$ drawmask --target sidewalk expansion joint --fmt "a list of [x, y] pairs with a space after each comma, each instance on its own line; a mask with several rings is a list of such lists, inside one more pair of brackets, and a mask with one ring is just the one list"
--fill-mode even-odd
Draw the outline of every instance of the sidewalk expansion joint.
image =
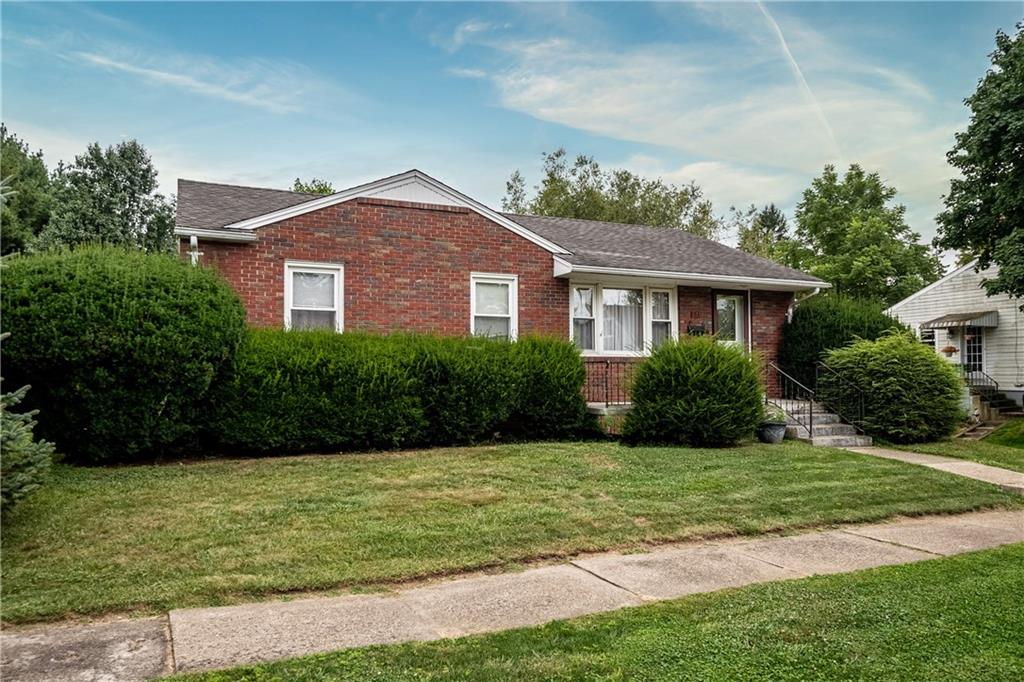
[[655, 599], [651, 597], [634, 591], [599, 574], [578, 564], [574, 559], [567, 564], [574, 568], [590, 575], [645, 602], [654, 601]]
[[891, 540], [883, 539], [857, 532], [856, 529], [839, 529], [839, 532], [856, 537], [873, 541], [878, 543], [890, 545], [923, 553], [931, 555], [938, 558], [946, 557], [946, 555], [916, 546], [908, 545]]

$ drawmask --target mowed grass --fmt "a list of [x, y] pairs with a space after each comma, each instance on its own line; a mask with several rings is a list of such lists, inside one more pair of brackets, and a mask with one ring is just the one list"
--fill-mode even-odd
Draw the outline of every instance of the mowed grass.
[[115, 611], [151, 612], [175, 607], [226, 604], [289, 591], [347, 589], [490, 567], [508, 567], [530, 561], [610, 548], [639, 548], [651, 543], [875, 520], [896, 515], [966, 511], [985, 507], [1022, 505], [1024, 501], [998, 488], [929, 469], [856, 454], [790, 442], [776, 446], [754, 445], [730, 449], [631, 448], [612, 443], [538, 443], [383, 454], [291, 457], [113, 468], [58, 467], [49, 483], [3, 523], [2, 617], [9, 623]]
[[352, 680], [649, 680], [925, 680], [1002, 681], [1024, 679], [1024, 612], [1019, 599], [1024, 590], [1024, 544], [994, 550], [849, 574], [767, 584], [709, 594], [504, 633], [419, 644], [373, 647], [182, 678], [194, 682]]
[[899, 446], [899, 449], [969, 460], [989, 465], [1008, 469], [1024, 473], [1024, 419], [1019, 419], [1003, 425], [981, 441], [953, 440], [922, 444]]

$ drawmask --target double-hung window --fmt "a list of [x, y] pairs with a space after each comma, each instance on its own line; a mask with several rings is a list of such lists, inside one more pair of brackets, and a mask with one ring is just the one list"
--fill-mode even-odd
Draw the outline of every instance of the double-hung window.
[[285, 265], [285, 308], [284, 325], [286, 329], [306, 330], [313, 329], [325, 329], [341, 332], [343, 328], [343, 266], [336, 264], [297, 262], [288, 261]]
[[676, 293], [674, 289], [612, 285], [573, 283], [570, 288], [570, 331], [573, 342], [585, 353], [639, 355], [646, 353], [665, 340], [677, 337]]
[[474, 335], [515, 340], [518, 331], [517, 276], [500, 274], [474, 273], [471, 276], [471, 333]]

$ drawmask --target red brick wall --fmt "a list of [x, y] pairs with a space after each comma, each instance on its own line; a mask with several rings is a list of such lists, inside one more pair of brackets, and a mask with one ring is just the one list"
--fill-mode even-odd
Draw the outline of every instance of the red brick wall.
[[752, 324], [751, 336], [753, 348], [759, 351], [766, 362], [777, 362], [782, 327], [785, 324], [788, 310], [794, 299], [792, 292], [758, 291], [752, 291], [750, 296], [752, 308], [751, 320]]
[[568, 282], [553, 278], [551, 254], [516, 234], [465, 208], [361, 198], [292, 218], [257, 230], [258, 241], [246, 244], [229, 244], [199, 240], [203, 263], [217, 267], [243, 299], [250, 324], [257, 326], [282, 326], [284, 313], [284, 267], [286, 259], [344, 264], [344, 329], [380, 332], [400, 330], [459, 335], [470, 333], [470, 273], [475, 271], [518, 275], [519, 334], [568, 335]]

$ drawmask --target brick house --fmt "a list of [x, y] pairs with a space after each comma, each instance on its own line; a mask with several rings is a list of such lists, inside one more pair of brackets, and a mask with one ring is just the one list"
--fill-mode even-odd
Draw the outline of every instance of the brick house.
[[175, 232], [185, 253], [195, 237], [202, 262], [217, 267], [243, 299], [251, 325], [384, 332], [400, 330], [454, 335], [481, 334], [514, 338], [525, 333], [569, 338], [579, 346], [588, 364], [588, 396], [595, 401], [608, 401], [629, 365], [663, 339], [686, 334], [715, 333], [720, 341], [759, 351], [767, 360], [775, 360], [780, 332], [796, 293], [829, 286], [809, 275], [679, 230], [497, 212], [419, 171], [413, 170], [325, 196], [185, 180], [179, 181]]

